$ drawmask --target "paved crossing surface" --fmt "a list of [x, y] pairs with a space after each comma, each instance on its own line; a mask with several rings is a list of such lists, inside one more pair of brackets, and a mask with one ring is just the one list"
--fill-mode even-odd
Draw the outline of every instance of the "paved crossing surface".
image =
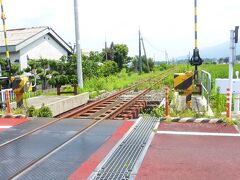
[[[233, 180], [240, 179], [240, 137], [239, 130], [234, 126], [228, 126], [221, 124], [183, 123], [168, 123], [160, 122], [158, 128], [150, 126], [150, 130], [154, 136], [145, 141], [150, 144], [142, 155], [139, 156], [141, 160], [133, 168], [139, 170], [133, 175], [125, 176], [125, 179], [135, 178], [140, 180], [145, 179], [163, 179], [176, 180], [183, 179], [187, 180], [218, 179], [223, 180], [228, 179]], [[17, 179], [67, 179], [71, 180], [78, 179], [87, 179], [106, 158], [113, 149], [133, 130], [138, 121], [114, 121], [108, 120], [102, 122], [85, 132], [80, 136], [42, 161], [37, 164]], [[0, 179], [7, 179], [12, 175], [19, 171], [41, 155], [46, 153], [69, 136], [75, 133], [77, 129], [86, 127], [93, 120], [89, 119], [82, 120], [78, 119], [66, 119], [34, 133], [27, 137], [6, 146], [0, 147]], [[0, 119], [0, 137], [0, 144], [1, 144], [46, 123], [54, 120], [52, 117], [32, 120], [22, 119]]]
[[152, 143], [137, 175], [137, 179], [163, 179], [176, 180], [183, 179], [188, 180], [216, 179], [220, 180], [231, 179], [233, 180], [240, 179], [240, 139], [238, 130], [233, 126], [229, 126], [213, 124], [175, 123], [167, 124], [169, 123], [161, 123]]

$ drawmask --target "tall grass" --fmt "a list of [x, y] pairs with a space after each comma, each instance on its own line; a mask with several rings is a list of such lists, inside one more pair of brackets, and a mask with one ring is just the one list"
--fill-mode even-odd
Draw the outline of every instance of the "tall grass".
[[103, 77], [93, 78], [84, 82], [84, 88], [82, 89], [78, 89], [78, 92], [88, 92], [99, 91], [103, 90], [110, 91], [118, 89], [121, 89], [133, 84], [134, 83], [142, 79], [143, 79], [156, 75], [160, 73], [160, 71], [156, 71], [146, 74], [142, 74], [140, 75], [136, 73], [127, 73], [126, 70], [122, 70], [121, 72], [116, 75], [112, 75], [107, 77]]

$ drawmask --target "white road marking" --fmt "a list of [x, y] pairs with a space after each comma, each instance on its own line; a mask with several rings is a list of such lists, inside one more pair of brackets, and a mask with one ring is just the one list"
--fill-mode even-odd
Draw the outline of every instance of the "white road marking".
[[175, 135], [182, 135], [197, 136], [223, 136], [228, 137], [226, 136], [231, 137], [240, 137], [240, 134], [239, 133], [233, 134], [235, 133], [217, 133], [201, 132], [185, 132], [169, 131], [157, 131], [157, 134]]
[[0, 128], [11, 128], [13, 126], [0, 126]]

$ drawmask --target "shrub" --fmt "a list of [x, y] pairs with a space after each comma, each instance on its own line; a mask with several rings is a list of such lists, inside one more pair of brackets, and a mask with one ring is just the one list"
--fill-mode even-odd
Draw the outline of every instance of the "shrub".
[[38, 113], [38, 117], [52, 117], [52, 112], [49, 107], [48, 107], [43, 104], [41, 108], [39, 109], [37, 115]]
[[19, 108], [18, 108], [16, 109], [15, 109], [14, 113], [17, 114], [23, 114], [23, 109]]
[[165, 110], [163, 106], [157, 108], [155, 108], [152, 110], [151, 115], [157, 117], [164, 117]]
[[28, 108], [27, 109], [26, 114], [28, 117], [32, 117], [37, 116], [38, 112], [35, 108], [36, 107], [32, 106]]

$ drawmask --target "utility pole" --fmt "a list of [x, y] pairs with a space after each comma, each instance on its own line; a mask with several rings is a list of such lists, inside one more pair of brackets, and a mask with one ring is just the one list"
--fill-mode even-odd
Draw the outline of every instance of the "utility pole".
[[105, 60], [107, 61], [108, 60], [107, 55], [107, 44], [106, 33], [105, 36]]
[[141, 36], [140, 27], [139, 30], [139, 58], [138, 65], [139, 69], [138, 67], [139, 71], [139, 74], [143, 73], [142, 72], [142, 65], [141, 52]]
[[83, 83], [82, 66], [81, 53], [80, 40], [79, 23], [79, 11], [78, 0], [74, 0], [74, 6], [75, 22], [75, 30], [76, 46], [77, 63], [77, 70], [78, 86], [81, 88], [83, 88]]
[[165, 51], [165, 60], [168, 65], [169, 63], [168, 54], [166, 50]]
[[148, 72], [150, 72], [150, 70], [149, 63], [147, 58], [146, 51], [144, 43], [142, 36], [141, 39], [144, 52], [145, 59], [147, 64]]

